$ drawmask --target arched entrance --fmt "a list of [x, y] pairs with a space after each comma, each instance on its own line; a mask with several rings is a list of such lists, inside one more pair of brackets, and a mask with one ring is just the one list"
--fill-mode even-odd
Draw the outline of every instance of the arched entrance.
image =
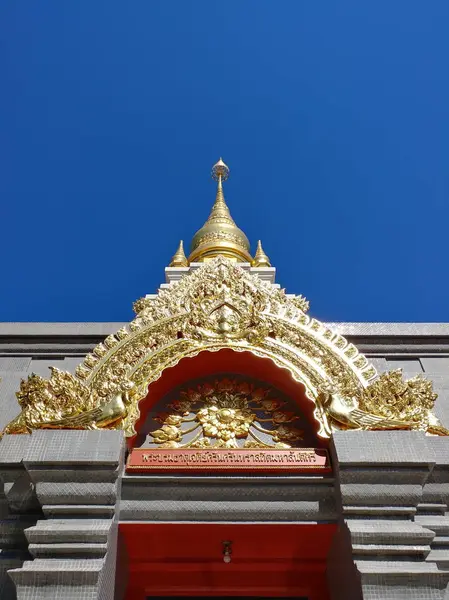
[[[119, 526], [122, 562], [126, 556], [127, 600], [143, 600], [148, 597], [187, 596], [305, 598], [312, 600], [326, 600], [328, 596], [326, 577], [326, 558], [336, 526], [332, 473], [277, 471], [275, 467], [267, 473], [259, 473], [248, 468], [243, 471], [209, 472], [128, 472], [123, 481], [122, 501]], [[141, 414], [136, 426], [137, 435], [129, 440], [130, 450], [149, 446], [148, 431], [157, 410], [167, 415], [167, 408], [183, 389], [203, 389], [198, 382], [237, 378], [241, 381], [263, 383], [266, 390], [271, 389], [281, 404], [290, 400], [300, 416], [291, 418], [302, 419], [303, 440], [298, 442], [299, 447], [312, 445], [325, 451], [327, 441], [317, 435], [320, 425], [314, 417], [315, 404], [307, 398], [305, 386], [271, 360], [248, 353], [223, 349], [217, 352], [201, 352], [197, 356], [183, 359], [175, 366], [165, 370], [158, 380], [149, 385], [147, 397], [140, 403]]]
[[129, 448], [140, 447], [143, 442], [142, 437], [148, 433], [144, 427], [150, 413], [154, 412], [156, 406], [160, 406], [159, 410], [167, 410], [164, 406], [164, 398], [170, 403], [169, 395], [178, 389], [181, 393], [189, 387], [197, 388], [199, 381], [216, 381], [217, 377], [231, 379], [236, 376], [242, 383], [246, 382], [255, 387], [258, 383], [266, 390], [272, 390], [270, 397], [279, 400], [279, 405], [290, 403], [289, 408], [302, 415], [301, 426], [307, 430], [307, 441], [301, 444], [302, 447], [314, 447], [327, 447], [329, 440], [319, 437], [320, 423], [314, 416], [316, 407], [313, 401], [308, 398], [305, 385], [293, 378], [291, 372], [285, 368], [281, 368], [270, 359], [257, 356], [250, 352], [236, 352], [230, 349], [221, 349], [215, 352], [204, 351], [191, 358], [185, 358], [171, 368], [166, 369], [158, 380], [149, 385], [146, 398], [140, 402], [140, 416], [136, 424], [137, 435], [128, 440]]

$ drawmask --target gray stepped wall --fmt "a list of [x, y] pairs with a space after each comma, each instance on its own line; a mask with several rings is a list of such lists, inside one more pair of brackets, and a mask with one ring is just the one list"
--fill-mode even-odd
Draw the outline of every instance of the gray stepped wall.
[[[438, 497], [426, 493], [427, 485], [432, 485], [433, 478], [441, 479], [449, 464], [449, 439], [432, 437], [420, 432], [408, 431], [353, 431], [335, 433], [333, 437], [333, 458], [336, 469], [336, 477], [341, 499], [341, 522], [329, 559], [329, 578], [334, 600], [358, 600], [362, 591], [364, 600], [384, 599], [411, 600], [444, 600], [449, 579], [449, 571], [446, 567], [446, 557], [434, 552], [436, 536], [448, 534], [449, 519], [445, 516], [447, 491]], [[349, 560], [348, 548], [353, 555]]]
[[122, 482], [122, 492], [120, 506], [120, 521], [127, 521], [315, 521], [336, 521], [337, 515], [333, 481], [332, 477], [312, 476], [246, 477], [230, 476], [186, 477], [135, 475], [124, 475]]
[[5, 577], [5, 589], [1, 596], [2, 600], [65, 599], [85, 598], [108, 600], [114, 598], [118, 520], [118, 498], [120, 497], [125, 448], [123, 431], [55, 431], [34, 431], [32, 435], [6, 436], [0, 441], [0, 469], [12, 476], [8, 461], [15, 460], [22, 470], [15, 468], [17, 473], [15, 481], [9, 481], [12, 489], [24, 472], [34, 492], [29, 497], [29, 505], [43, 507], [34, 519], [27, 519], [23, 506], [18, 508], [23, 531], [11, 533], [9, 521], [5, 526], [4, 544], [22, 544], [18, 549], [27, 551], [16, 562], [6, 561], [3, 573], [8, 572], [10, 579]]

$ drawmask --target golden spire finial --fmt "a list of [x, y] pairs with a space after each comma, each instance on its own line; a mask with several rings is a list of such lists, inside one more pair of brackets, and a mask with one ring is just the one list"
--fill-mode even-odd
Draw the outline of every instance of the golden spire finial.
[[258, 267], [271, 267], [271, 265], [270, 261], [268, 257], [265, 253], [262, 247], [261, 241], [259, 240], [257, 244], [257, 248], [256, 253], [254, 257], [253, 266]]
[[210, 222], [221, 220], [235, 226], [235, 223], [231, 217], [229, 209], [226, 204], [223, 193], [222, 182], [227, 180], [229, 176], [230, 170], [220, 157], [219, 161], [212, 167], [211, 177], [217, 182], [217, 189], [216, 198], [210, 214], [206, 222], [206, 224]]
[[193, 238], [191, 246], [191, 253], [189, 257], [189, 262], [201, 262], [219, 255], [241, 262], [251, 262], [250, 247], [247, 237], [237, 226], [232, 218], [224, 197], [222, 183], [228, 179], [230, 170], [221, 158], [212, 168], [212, 178], [217, 181], [217, 189], [216, 198], [210, 214], [206, 222]]
[[189, 264], [184, 251], [183, 244], [183, 240], [180, 241], [180, 242], [177, 250], [173, 256], [169, 265], [169, 267], [185, 267], [189, 266]]

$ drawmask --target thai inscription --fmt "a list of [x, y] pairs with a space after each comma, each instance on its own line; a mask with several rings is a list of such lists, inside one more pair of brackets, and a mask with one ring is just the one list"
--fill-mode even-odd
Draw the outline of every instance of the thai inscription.
[[261, 470], [265, 472], [270, 471], [288, 471], [299, 472], [313, 470], [326, 472], [330, 470], [329, 460], [327, 451], [323, 449], [293, 449], [289, 450], [265, 449], [256, 450], [238, 449], [228, 450], [220, 449], [206, 450], [184, 449], [164, 450], [160, 449], [134, 449], [130, 454], [127, 465], [127, 470], [148, 471], [167, 471], [171, 470], [186, 471], [196, 471], [243, 470], [254, 471]]

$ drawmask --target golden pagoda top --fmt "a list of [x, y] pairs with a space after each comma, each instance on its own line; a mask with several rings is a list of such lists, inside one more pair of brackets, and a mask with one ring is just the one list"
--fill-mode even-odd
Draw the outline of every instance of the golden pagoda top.
[[230, 170], [221, 158], [212, 168], [212, 176], [217, 182], [217, 190], [215, 202], [208, 218], [202, 228], [197, 231], [192, 240], [189, 262], [204, 262], [219, 255], [238, 262], [252, 262], [250, 251], [250, 244], [245, 234], [234, 222], [224, 198], [222, 183], [228, 179]]
[[254, 257], [253, 266], [258, 267], [271, 267], [271, 264], [269, 259], [262, 247], [261, 241], [259, 239], [257, 246], [257, 248], [256, 253]]
[[188, 267], [188, 261], [185, 255], [183, 244], [183, 241], [181, 240], [178, 247], [176, 252], [173, 256], [169, 265], [171, 267]]

